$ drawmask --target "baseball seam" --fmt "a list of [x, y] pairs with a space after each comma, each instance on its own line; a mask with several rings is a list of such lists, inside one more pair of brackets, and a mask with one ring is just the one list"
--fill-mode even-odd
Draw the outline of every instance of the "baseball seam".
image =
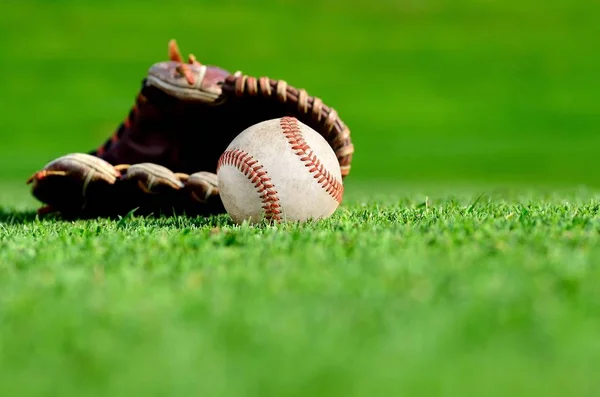
[[300, 159], [309, 170], [309, 171], [326, 192], [335, 200], [341, 204], [344, 189], [342, 183], [337, 180], [326, 168], [306, 142], [301, 131], [296, 118], [287, 116], [280, 119], [280, 124], [281, 128], [293, 151]]
[[239, 149], [229, 149], [223, 153], [218, 162], [217, 171], [224, 165], [229, 165], [235, 167], [245, 175], [255, 187], [260, 196], [262, 207], [265, 213], [265, 218], [268, 220], [281, 221], [281, 210], [280, 201], [271, 179], [262, 165], [251, 154]]

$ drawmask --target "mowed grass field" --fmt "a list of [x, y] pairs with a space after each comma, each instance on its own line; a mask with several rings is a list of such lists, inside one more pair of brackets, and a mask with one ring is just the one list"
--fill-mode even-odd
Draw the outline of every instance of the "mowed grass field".
[[[600, 191], [597, 167], [600, 55], [594, 50], [600, 27], [600, 6], [592, 1], [452, 1], [346, 1], [187, 2], [129, 1], [7, 1], [0, 5], [0, 280], [0, 396], [379, 395], [425, 395], [504, 396], [508, 395], [593, 396], [600, 385], [594, 372], [600, 363], [600, 291]], [[58, 218], [39, 219], [24, 180], [48, 161], [65, 153], [87, 151], [106, 139], [129, 110], [149, 65], [166, 57], [166, 43], [176, 37], [184, 53], [193, 52], [201, 61], [252, 74], [282, 78], [313, 93], [334, 107], [351, 128], [356, 154], [342, 207], [329, 219], [312, 225], [234, 226], [226, 214], [214, 217], [135, 217], [69, 221]]]
[[121, 396], [138, 395], [402, 395], [595, 395], [599, 383], [595, 374], [600, 358], [598, 281], [600, 194], [580, 191], [567, 196], [482, 197], [477, 203], [458, 196], [426, 204], [417, 200], [380, 197], [374, 201], [352, 200], [327, 221], [312, 225], [269, 227], [232, 226], [226, 215], [213, 218], [135, 218], [72, 222], [38, 221], [26, 213], [1, 213], [0, 266], [0, 394], [5, 395]]

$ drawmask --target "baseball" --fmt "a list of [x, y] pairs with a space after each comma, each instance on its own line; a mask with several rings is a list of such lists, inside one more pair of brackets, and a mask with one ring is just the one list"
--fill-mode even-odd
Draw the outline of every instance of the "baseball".
[[343, 189], [340, 165], [332, 148], [320, 134], [294, 117], [283, 117], [258, 123], [242, 131], [230, 144], [218, 161], [217, 172], [220, 196], [226, 211], [237, 224], [247, 220], [251, 223], [257, 223], [264, 220], [277, 222], [286, 221], [302, 221], [322, 219], [331, 216], [338, 207], [342, 199]]

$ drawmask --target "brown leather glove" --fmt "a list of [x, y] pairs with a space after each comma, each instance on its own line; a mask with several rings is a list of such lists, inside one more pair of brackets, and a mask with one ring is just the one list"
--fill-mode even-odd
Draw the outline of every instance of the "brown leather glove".
[[123, 214], [135, 208], [142, 213], [154, 212], [200, 214], [224, 212], [219, 196], [216, 172], [218, 159], [235, 136], [248, 127], [262, 121], [287, 116], [295, 117], [323, 135], [337, 155], [344, 179], [349, 173], [354, 148], [351, 142], [349, 130], [333, 109], [327, 106], [318, 98], [309, 96], [305, 90], [292, 87], [282, 80], [274, 80], [267, 77], [256, 78], [237, 72], [233, 74], [219, 67], [200, 64], [192, 54], [185, 63], [174, 40], [169, 42], [169, 61], [154, 64], [150, 68], [132, 109], [112, 137], [93, 152], [69, 154], [52, 161], [29, 178], [34, 196], [44, 204], [39, 213], [57, 212], [73, 216], [106, 216]]

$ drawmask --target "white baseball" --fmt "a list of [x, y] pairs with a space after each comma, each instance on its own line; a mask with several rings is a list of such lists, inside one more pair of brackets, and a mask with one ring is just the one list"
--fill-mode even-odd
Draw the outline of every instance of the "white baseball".
[[230, 144], [219, 160], [217, 170], [220, 197], [226, 210], [233, 220], [239, 224], [246, 220], [253, 224], [266, 219], [270, 221], [303, 221], [327, 218], [333, 214], [342, 200], [343, 190], [340, 165], [332, 148], [320, 134], [305, 124], [292, 117], [283, 117], [258, 123], [242, 131]]

